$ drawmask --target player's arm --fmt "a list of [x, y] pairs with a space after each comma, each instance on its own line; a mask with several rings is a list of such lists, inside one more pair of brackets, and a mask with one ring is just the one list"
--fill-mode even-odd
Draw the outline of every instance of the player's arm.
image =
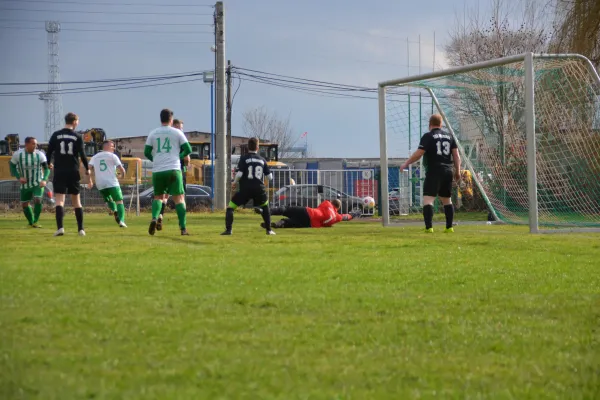
[[86, 171], [86, 175], [90, 175], [89, 166], [89, 165], [85, 151], [82, 137], [81, 136], [76, 140], [76, 144], [78, 148], [78, 152]]
[[178, 133], [180, 145], [180, 151], [179, 158], [182, 159], [182, 160], [192, 152], [192, 148], [187, 139], [181, 130], [178, 130]]
[[425, 153], [430, 144], [431, 138], [429, 135], [423, 135], [420, 141], [418, 148], [400, 168], [402, 170], [406, 169], [409, 165], [421, 159], [421, 158]]
[[17, 168], [18, 162], [18, 158], [19, 156], [16, 152], [11, 158], [10, 162], [9, 163], [10, 173], [16, 177], [16, 179], [23, 183], [25, 183], [21, 181], [21, 175], [20, 175], [18, 167]]
[[152, 156], [153, 148], [152, 141], [153, 139], [151, 134], [150, 134], [147, 139], [145, 144], [144, 151], [144, 155], [148, 160], [153, 161], [153, 154]]
[[43, 158], [41, 164], [43, 171], [42, 181], [40, 182], [40, 186], [45, 187], [49, 177], [51, 171], [50, 169], [46, 158]]
[[263, 159], [264, 163], [263, 174], [265, 176], [271, 181], [273, 180], [273, 175], [267, 163], [266, 159]]
[[[452, 147], [452, 153], [455, 170], [455, 179], [458, 183], [459, 182], [461, 178], [461, 174], [460, 170], [461, 166], [461, 159], [458, 151], [458, 147], [454, 147], [453, 149]], [[455, 146], [457, 145], [453, 142]]]
[[50, 168], [52, 168], [52, 157], [55, 150], [55, 144], [56, 140], [54, 135], [50, 138], [49, 142], [48, 147], [46, 154], [47, 161], [49, 164]]

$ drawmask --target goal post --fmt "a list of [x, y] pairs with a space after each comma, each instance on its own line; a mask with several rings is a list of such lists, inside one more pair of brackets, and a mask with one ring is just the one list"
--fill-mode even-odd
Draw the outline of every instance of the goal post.
[[[392, 190], [408, 172], [410, 194], [414, 197], [413, 182], [423, 180], [423, 172], [395, 171], [394, 167], [413, 152], [432, 113], [441, 113], [445, 128], [457, 141], [463, 169], [497, 221], [511, 224], [528, 225], [531, 233], [558, 232], [580, 230], [600, 231], [600, 77], [590, 61], [580, 54], [540, 54], [527, 53], [378, 83], [381, 179], [381, 211], [384, 227], [395, 223], [393, 207], [397, 204], [392, 196]], [[418, 107], [414, 107], [414, 99], [418, 97]]]

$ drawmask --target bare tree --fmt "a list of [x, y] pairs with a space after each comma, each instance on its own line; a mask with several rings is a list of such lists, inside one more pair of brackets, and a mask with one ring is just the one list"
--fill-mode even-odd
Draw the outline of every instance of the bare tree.
[[245, 136], [252, 137], [256, 137], [265, 142], [274, 143], [279, 144], [279, 158], [289, 158], [294, 154], [288, 151], [294, 147], [299, 139], [299, 135], [295, 133], [291, 127], [290, 118], [289, 114], [286, 118], [280, 118], [276, 112], [270, 112], [262, 106], [243, 112], [243, 123], [242, 128]]

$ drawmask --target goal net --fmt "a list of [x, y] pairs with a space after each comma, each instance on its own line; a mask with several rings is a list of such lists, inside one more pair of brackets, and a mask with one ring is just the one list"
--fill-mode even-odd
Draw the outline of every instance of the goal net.
[[[386, 185], [390, 190], [402, 184], [392, 170], [398, 159], [407, 157], [417, 148], [420, 136], [428, 130], [428, 118], [433, 113], [441, 113], [445, 127], [457, 140], [462, 161], [463, 175], [474, 190], [481, 194], [489, 210], [498, 221], [513, 224], [529, 224], [531, 232], [556, 228], [600, 228], [600, 77], [588, 59], [578, 55], [541, 55], [525, 54], [397, 80], [379, 83], [379, 92], [382, 188]], [[422, 180], [426, 174], [417, 162], [409, 171], [400, 171], [409, 178], [404, 190], [409, 193], [408, 210], [420, 206]], [[392, 222], [396, 204], [391, 193], [381, 206], [385, 226]]]

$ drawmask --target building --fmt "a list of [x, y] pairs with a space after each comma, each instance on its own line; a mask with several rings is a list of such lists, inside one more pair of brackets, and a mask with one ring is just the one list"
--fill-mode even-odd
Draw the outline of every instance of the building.
[[[115, 142], [116, 150], [123, 156], [144, 158], [144, 149], [147, 136], [134, 136], [132, 137], [126, 137], [110, 138]], [[211, 139], [211, 135], [210, 133], [195, 131], [184, 132], [190, 142], [206, 142], [210, 143]], [[236, 148], [235, 153], [239, 154], [239, 146], [242, 144], [247, 143], [249, 137], [235, 136], [231, 136], [232, 147]]]

